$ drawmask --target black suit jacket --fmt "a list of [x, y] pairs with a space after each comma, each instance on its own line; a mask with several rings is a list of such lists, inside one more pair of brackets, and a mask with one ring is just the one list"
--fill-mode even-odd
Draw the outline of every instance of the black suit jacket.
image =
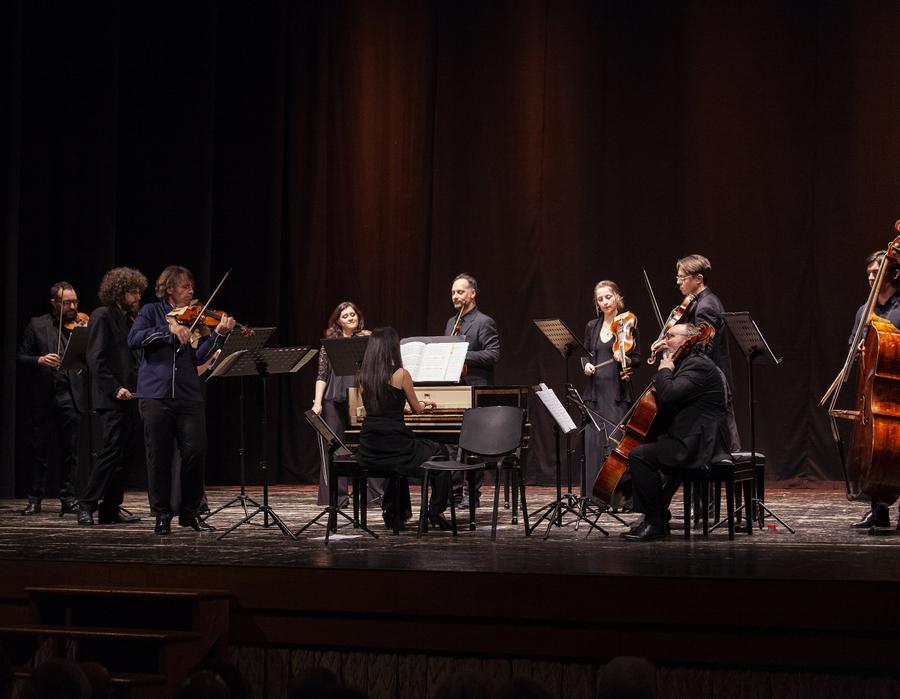
[[[459, 333], [469, 343], [466, 355], [467, 373], [464, 382], [469, 385], [492, 385], [494, 381], [494, 365], [500, 358], [500, 344], [499, 335], [495, 321], [476, 307], [462, 318]], [[455, 324], [456, 316], [452, 316], [448, 321], [445, 328], [445, 334], [450, 335]]]
[[61, 372], [39, 364], [37, 359], [43, 355], [56, 352], [57, 347], [58, 327], [54, 322], [50, 313], [31, 319], [25, 331], [17, 353], [17, 362], [27, 375], [29, 382], [29, 398], [31, 407], [46, 407], [52, 402], [54, 394], [54, 371], [62, 382], [65, 391], [70, 394], [76, 409], [83, 412], [87, 409], [84, 382], [84, 374], [83, 370]]
[[120, 387], [136, 392], [138, 353], [128, 347], [128, 337], [129, 327], [124, 313], [113, 305], [99, 307], [92, 312], [88, 326], [88, 336], [87, 359], [91, 374], [93, 408], [98, 409], [123, 409], [128, 402], [116, 400], [115, 396]]
[[659, 435], [659, 459], [663, 465], [685, 468], [700, 467], [710, 462], [714, 456], [726, 456], [728, 442], [725, 423], [726, 409], [726, 388], [723, 374], [708, 356], [697, 350], [680, 360], [674, 372], [668, 369], [660, 369], [653, 379], [658, 409], [656, 424]]
[[695, 324], [705, 321], [715, 329], [715, 335], [708, 350], [708, 354], [716, 365], [725, 375], [730, 390], [733, 391], [733, 380], [728, 341], [728, 330], [724, 321], [724, 307], [721, 301], [709, 288], [704, 288], [684, 314], [683, 321]]

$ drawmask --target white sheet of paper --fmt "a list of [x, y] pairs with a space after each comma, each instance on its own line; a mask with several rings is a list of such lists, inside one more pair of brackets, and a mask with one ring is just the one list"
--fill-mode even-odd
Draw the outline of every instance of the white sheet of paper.
[[468, 346], [467, 342], [430, 343], [414, 342], [407, 342], [401, 345], [401, 355], [404, 367], [410, 372], [414, 382], [453, 382], [458, 381], [463, 367]]
[[552, 389], [548, 388], [545, 383], [540, 383], [541, 390], [534, 393], [546, 407], [564, 434], [567, 434], [577, 428], [573, 420]]

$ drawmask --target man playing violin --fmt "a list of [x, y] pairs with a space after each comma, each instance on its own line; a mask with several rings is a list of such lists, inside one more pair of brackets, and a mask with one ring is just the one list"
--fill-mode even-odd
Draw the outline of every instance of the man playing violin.
[[[900, 328], [900, 266], [893, 259], [889, 259], [887, 267], [874, 310], [874, 314], [891, 322], [895, 327]], [[862, 519], [850, 526], [855, 528], [886, 527], [890, 526], [890, 517], [889, 508], [892, 503], [880, 503], [872, 501], [870, 509]], [[873, 286], [886, 251], [880, 250], [870, 254], [866, 260], [866, 270], [869, 287]], [[853, 343], [853, 335], [868, 304], [863, 304], [856, 313], [849, 343]]]
[[140, 306], [141, 295], [147, 287], [147, 279], [138, 269], [119, 267], [108, 271], [101, 281], [97, 295], [102, 305], [92, 312], [88, 326], [87, 362], [90, 368], [92, 391], [92, 405], [101, 429], [102, 441], [100, 449], [79, 502], [78, 523], [87, 526], [94, 525], [93, 513], [97, 510], [100, 524], [134, 523], [141, 520], [121, 508], [127, 483], [127, 472], [139, 443], [140, 422], [135, 397], [137, 378], [138, 352], [128, 346], [128, 333]]
[[167, 316], [174, 308], [188, 305], [194, 297], [194, 277], [188, 269], [173, 265], [164, 269], [156, 282], [155, 293], [159, 301], [142, 307], [128, 335], [128, 347], [141, 350], [136, 395], [144, 425], [150, 507], [156, 518], [155, 533], [163, 535], [170, 534], [173, 515], [171, 492], [173, 452], [177, 440], [182, 465], [181, 476], [182, 500], [179, 513], [179, 524], [199, 532], [212, 531], [213, 527], [198, 518], [203, 495], [206, 436], [204, 401], [197, 370], [224, 342], [224, 338], [234, 328], [235, 320], [224, 313], [212, 333], [202, 338], [192, 337], [191, 329], [173, 322]]
[[82, 371], [64, 371], [59, 368], [72, 331], [77, 321], [78, 298], [72, 284], [61, 280], [50, 288], [50, 299], [51, 312], [31, 319], [24, 333], [17, 355], [17, 363], [28, 375], [28, 389], [31, 412], [29, 443], [32, 465], [32, 481], [23, 515], [39, 515], [46, 487], [51, 436], [55, 431], [59, 452], [59, 497], [61, 505], [60, 515], [77, 512], [73, 478], [77, 473], [80, 414], [85, 412], [83, 376]]
[[740, 439], [737, 428], [731, 400], [734, 387], [728, 341], [728, 333], [724, 320], [725, 309], [720, 299], [707, 286], [711, 269], [711, 262], [703, 255], [691, 254], [678, 260], [676, 264], [676, 282], [683, 296], [693, 295], [695, 300], [688, 307], [680, 322], [695, 323], [706, 322], [714, 328], [715, 334], [708, 351], [713, 361], [725, 375], [728, 387], [727, 425], [730, 436], [730, 451], [735, 452], [740, 450]]
[[728, 436], [724, 422], [726, 411], [726, 391], [725, 376], [701, 348], [697, 339], [701, 331], [695, 324], [681, 323], [672, 327], [664, 335], [665, 350], [653, 382], [658, 411], [654, 422], [655, 440], [635, 447], [629, 454], [629, 464], [632, 476], [634, 509], [645, 514], [643, 520], [621, 536], [627, 540], [644, 541], [660, 539], [668, 534], [665, 514], [674, 491], [670, 490], [664, 495], [660, 486], [660, 473], [676, 477], [680, 470], [701, 467], [726, 450]]
[[[460, 273], [453, 279], [451, 289], [451, 302], [457, 312], [448, 319], [445, 328], [445, 335], [458, 335], [464, 337], [468, 344], [466, 356], [466, 372], [461, 382], [474, 386], [490, 385], [494, 384], [494, 366], [500, 358], [500, 343], [497, 325], [493, 319], [480, 311], [476, 304], [477, 283], [474, 277], [466, 273]], [[453, 472], [453, 496], [460, 507], [467, 508], [469, 503], [463, 498], [463, 484], [465, 477], [462, 472]], [[484, 476], [483, 470], [475, 473], [476, 492], [469, 495], [475, 499], [475, 507], [479, 505], [480, 495], [479, 488]]]

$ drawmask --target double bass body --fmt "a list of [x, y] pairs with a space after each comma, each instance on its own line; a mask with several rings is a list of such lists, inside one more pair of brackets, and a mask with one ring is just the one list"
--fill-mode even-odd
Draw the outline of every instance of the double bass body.
[[853, 415], [852, 440], [847, 462], [849, 495], [851, 499], [870, 498], [878, 502], [892, 503], [900, 493], [900, 383], [900, 331], [889, 322], [876, 317], [870, 322], [859, 358], [856, 409]]

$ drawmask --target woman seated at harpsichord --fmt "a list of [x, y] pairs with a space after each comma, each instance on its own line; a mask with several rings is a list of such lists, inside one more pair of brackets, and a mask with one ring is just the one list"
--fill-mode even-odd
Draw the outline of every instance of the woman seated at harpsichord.
[[[366, 413], [360, 432], [358, 456], [362, 464], [372, 468], [391, 470], [406, 476], [422, 477], [424, 472], [420, 465], [431, 459], [446, 457], [446, 449], [441, 445], [428, 439], [418, 438], [404, 422], [403, 413], [407, 403], [414, 414], [419, 414], [435, 406], [431, 400], [421, 401], [416, 396], [411, 375], [402, 365], [399, 334], [391, 327], [384, 327], [373, 330], [358, 376], [358, 383]], [[387, 481], [382, 506], [385, 525], [392, 529], [396, 521], [402, 529], [412, 513], [408, 487], [394, 488], [392, 481]], [[448, 530], [449, 524], [441, 514], [448, 504], [450, 479], [448, 473], [437, 472], [432, 479], [433, 486], [428, 507], [428, 519], [431, 525]]]

